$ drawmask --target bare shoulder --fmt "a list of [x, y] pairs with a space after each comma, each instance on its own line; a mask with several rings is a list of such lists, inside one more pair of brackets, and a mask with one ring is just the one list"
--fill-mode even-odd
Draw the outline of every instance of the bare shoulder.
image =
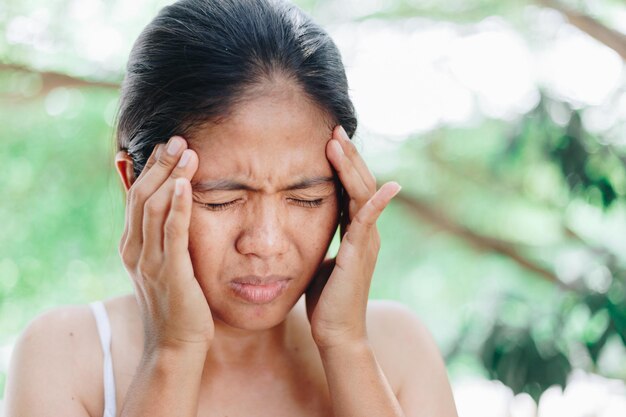
[[399, 302], [390, 300], [370, 300], [368, 304], [367, 317], [368, 334], [373, 347], [384, 370], [394, 373], [399, 386], [406, 377], [406, 360], [410, 358], [412, 362], [421, 360], [426, 362], [434, 356], [440, 356], [439, 350], [429, 330], [416, 314], [407, 306]]
[[[73, 330], [79, 330], [91, 327], [93, 321], [91, 312], [88, 305], [73, 305], [58, 307], [42, 312], [29, 323], [19, 338], [25, 340], [36, 339], [40, 336], [51, 338], [59, 342], [72, 342], [74, 334]], [[66, 330], [65, 337], [59, 337], [62, 330]]]
[[407, 306], [397, 301], [389, 300], [369, 300], [367, 314], [368, 331], [375, 347], [384, 352], [392, 353], [394, 356], [406, 350], [416, 354], [415, 349], [422, 349], [421, 354], [432, 355], [433, 348], [438, 352], [438, 348], [434, 344], [434, 340], [428, 328], [417, 315]]
[[52, 360], [47, 367], [56, 367], [60, 363], [66, 366], [73, 366], [78, 361], [76, 355], [90, 343], [94, 343], [95, 327], [93, 316], [88, 305], [58, 307], [41, 313], [28, 324], [18, 339], [13, 354], [19, 359], [21, 355], [27, 355], [33, 359], [43, 359]]
[[89, 377], [90, 369], [83, 366], [90, 351], [93, 358], [92, 344], [98, 341], [94, 321], [88, 305], [59, 307], [42, 313], [30, 322], [18, 338], [13, 350], [6, 389], [6, 416], [46, 416], [52, 408], [60, 415], [75, 416], [90, 416], [81, 400], [84, 394], [81, 387], [89, 385], [76, 383]]
[[440, 350], [431, 332], [418, 316], [408, 307], [396, 301], [380, 300], [372, 300], [368, 303], [367, 318], [368, 334], [373, 348], [379, 362], [407, 416], [418, 415], [427, 415], [453, 417], [457, 415], [444, 360]]
[[428, 332], [428, 330], [416, 314], [407, 306], [395, 300], [370, 300], [368, 303], [367, 313], [368, 329], [378, 333], [382, 332], [388, 337], [403, 336], [401, 330], [408, 330], [412, 332]]

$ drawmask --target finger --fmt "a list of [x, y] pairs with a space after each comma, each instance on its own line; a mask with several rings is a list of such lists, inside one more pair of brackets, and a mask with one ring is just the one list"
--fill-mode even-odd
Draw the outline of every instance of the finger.
[[143, 178], [153, 165], [157, 162], [161, 152], [164, 146], [164, 144], [160, 143], [155, 146], [149, 158], [141, 172], [136, 181], [137, 181], [142, 178]]
[[338, 125], [333, 132], [333, 136], [339, 139], [339, 142], [346, 156], [351, 160], [364, 183], [368, 188], [371, 196], [376, 192], [376, 179], [360, 154], [353, 141], [352, 142], [344, 129], [341, 125]]
[[[120, 244], [119, 249], [120, 253], [125, 245], [128, 233], [128, 227], [130, 199], [130, 195], [128, 192], [126, 195], [126, 208], [125, 213], [124, 230], [122, 236], [120, 240]], [[163, 147], [161, 144], [157, 144], [153, 149], [148, 161], [144, 167], [138, 178], [140, 178], [147, 172], [157, 159], [159, 150]]]
[[162, 260], [164, 249], [164, 229], [166, 220], [171, 209], [172, 195], [175, 188], [176, 179], [183, 178], [189, 181], [197, 169], [198, 163], [197, 155], [192, 149], [187, 149], [181, 154], [181, 158], [169, 177], [162, 185], [147, 201], [144, 208], [143, 225], [143, 241], [142, 258], [149, 262], [158, 262]]
[[355, 214], [360, 207], [368, 201], [372, 194], [361, 178], [351, 160], [345, 154], [338, 140], [333, 138], [327, 143], [327, 156], [338, 173], [339, 178], [347, 193], [350, 199], [354, 200], [357, 208], [354, 212]]
[[132, 186], [139, 185], [151, 194], [167, 179], [173, 169], [176, 165], [181, 155], [188, 146], [187, 141], [180, 136], [172, 136], [166, 144], [162, 144], [161, 151], [158, 158], [148, 162], [149, 169], [143, 169], [142, 174]]
[[388, 182], [383, 185], [359, 211], [351, 223], [350, 228], [344, 238], [351, 244], [357, 247], [368, 240], [370, 230], [375, 224], [380, 215], [394, 196], [400, 191], [401, 187], [397, 182]]
[[173, 136], [168, 142], [167, 146], [163, 148], [159, 158], [144, 176], [136, 181], [131, 187], [129, 191], [129, 203], [126, 209], [130, 210], [128, 221], [129, 228], [128, 232], [127, 245], [129, 247], [124, 249], [128, 256], [138, 258], [140, 253], [143, 242], [143, 235], [142, 231], [144, 207], [146, 200], [152, 196], [168, 177], [175, 166], [181, 154], [187, 145], [185, 140], [178, 136]]
[[189, 226], [190, 222], [192, 203], [190, 181], [186, 178], [182, 177], [175, 180], [175, 185], [171, 203], [171, 209], [168, 214], [164, 227], [164, 256], [174, 262], [179, 262], [184, 260], [188, 253]]
[[[351, 140], [341, 125], [335, 127], [333, 133], [333, 137], [337, 138], [347, 158], [349, 158], [368, 190], [368, 198], [372, 196], [376, 191], [377, 187], [376, 180], [374, 176], [367, 166], [364, 160], [361, 156], [355, 145]], [[361, 200], [350, 200], [348, 203], [348, 207], [347, 214], [349, 212], [348, 221], [354, 217], [360, 208], [367, 201]]]

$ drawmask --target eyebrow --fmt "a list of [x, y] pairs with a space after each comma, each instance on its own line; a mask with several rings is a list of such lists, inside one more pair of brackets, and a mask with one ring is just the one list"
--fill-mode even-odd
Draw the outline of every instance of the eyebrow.
[[[227, 179], [219, 179], [217, 180], [194, 182], [192, 184], [192, 191], [199, 193], [221, 190], [234, 190], [261, 191], [259, 189], [238, 181]], [[315, 177], [305, 178], [278, 191], [287, 191], [305, 189], [336, 182], [335, 177], [323, 176], [317, 176]]]

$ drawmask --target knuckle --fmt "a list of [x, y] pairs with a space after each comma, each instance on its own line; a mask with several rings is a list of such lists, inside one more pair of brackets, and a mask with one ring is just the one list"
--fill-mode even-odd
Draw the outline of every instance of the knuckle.
[[370, 204], [373, 208], [376, 214], [378, 214], [385, 208], [385, 204], [378, 198], [371, 198], [368, 200], [368, 204]]
[[145, 191], [140, 187], [132, 187], [129, 192], [130, 196], [129, 198], [131, 206], [133, 204], [139, 204], [143, 201], [145, 201], [148, 197], [147, 192]]
[[118, 254], [119, 254], [121, 258], [123, 258], [125, 242], [125, 238], [123, 236], [120, 240], [118, 247]]
[[128, 265], [129, 258], [124, 249], [122, 243], [120, 243], [119, 250], [119, 255], [121, 260], [124, 265]]
[[148, 263], [143, 256], [138, 262], [137, 265], [137, 271], [139, 276], [145, 276], [149, 268], [149, 264]]
[[[374, 217], [371, 212], [363, 211], [361, 211], [357, 216], [359, 219], [359, 223], [360, 223], [367, 229], [369, 229], [376, 221], [376, 219], [372, 217]], [[371, 205], [371, 202], [366, 203]]]
[[168, 238], [174, 238], [179, 236], [182, 232], [180, 228], [177, 223], [170, 218], [165, 222], [164, 227], [164, 235]]
[[166, 153], [162, 153], [160, 157], [156, 162], [156, 165], [162, 168], [164, 168], [169, 169], [170, 168], [172, 164], [173, 158], [171, 157]]
[[362, 212], [359, 212], [355, 217], [353, 221], [353, 223], [360, 225], [358, 226], [361, 227], [366, 227], [367, 225], [366, 218], [364, 218], [364, 216]]
[[156, 276], [157, 270], [158, 270], [157, 263], [148, 256], [143, 253], [137, 264], [138, 275], [143, 278], [152, 277]]
[[145, 215], [150, 216], [154, 216], [159, 214], [163, 211], [163, 207], [160, 203], [160, 201], [153, 197], [150, 197], [146, 202], [144, 206], [144, 211]]
[[123, 263], [126, 267], [130, 269], [134, 269], [137, 267], [138, 263], [136, 257], [132, 255], [129, 251], [123, 249], [120, 255]]
[[186, 167], [180, 167], [176, 166], [172, 172], [170, 174], [170, 178], [172, 179], [176, 179], [182, 176], [184, 176], [183, 175], [185, 168]]
[[155, 163], [156, 162], [152, 159], [149, 159], [146, 163], [140, 175], [143, 176], [150, 170]]

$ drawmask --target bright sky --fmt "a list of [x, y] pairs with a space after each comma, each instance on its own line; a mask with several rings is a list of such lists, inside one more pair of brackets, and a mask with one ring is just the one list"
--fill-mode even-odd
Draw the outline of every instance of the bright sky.
[[[468, 123], [480, 115], [511, 120], [523, 115], [538, 103], [540, 87], [576, 106], [604, 106], [625, 82], [624, 64], [616, 53], [570, 25], [565, 25], [557, 14], [532, 8], [527, 12], [544, 15], [537, 19], [537, 31], [546, 31], [545, 25], [554, 27], [550, 37], [531, 47], [518, 32], [502, 19], [491, 17], [470, 28], [443, 22], [434, 22], [421, 19], [392, 25], [384, 22], [368, 21], [358, 24], [351, 23], [333, 28], [332, 34], [343, 52], [353, 97], [363, 126], [376, 135], [401, 139], [412, 133], [428, 131], [442, 125]], [[621, 119], [626, 121], [626, 110], [622, 109]], [[622, 95], [622, 107], [626, 100], [626, 95]]]

